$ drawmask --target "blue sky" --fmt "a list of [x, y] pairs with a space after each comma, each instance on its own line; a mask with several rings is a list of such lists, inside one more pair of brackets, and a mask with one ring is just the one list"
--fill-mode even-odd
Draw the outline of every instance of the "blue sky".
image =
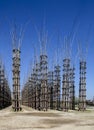
[[[48, 32], [48, 36], [50, 40], [47, 46], [47, 48], [51, 48], [48, 52], [49, 60], [50, 58], [52, 59], [55, 53], [55, 51], [56, 47], [61, 48], [63, 41], [64, 36], [68, 35], [69, 33], [74, 31], [77, 30], [77, 32], [75, 38], [73, 42], [73, 54], [76, 55], [77, 49], [77, 42], [78, 38], [80, 40], [83, 47], [85, 47], [85, 44], [87, 39], [89, 44], [88, 48], [87, 65], [87, 98], [91, 100], [94, 95], [94, 78], [93, 80], [94, 74], [94, 64], [93, 66], [94, 49], [94, 4], [93, 0], [0, 0], [0, 54], [3, 60], [7, 73], [11, 88], [12, 86], [12, 56], [12, 44], [10, 34], [12, 28], [11, 24], [14, 20], [19, 26], [21, 25], [25, 26], [24, 25], [27, 21], [31, 20], [32, 22], [29, 23], [25, 31], [25, 32], [21, 49], [21, 85], [23, 84], [23, 80], [27, 77], [28, 73], [28, 72], [33, 61], [34, 54], [33, 45], [37, 46], [37, 49], [39, 53], [39, 48], [38, 37], [34, 27], [34, 23], [40, 31], [40, 29], [42, 25], [44, 16], [45, 16], [46, 20], [46, 28]], [[76, 62], [76, 92], [76, 96], [78, 96], [79, 71], [79, 59], [77, 59]], [[59, 31], [62, 37], [62, 43], [58, 44], [58, 39], [57, 37]], [[62, 55], [63, 54], [63, 50], [61, 50]]]

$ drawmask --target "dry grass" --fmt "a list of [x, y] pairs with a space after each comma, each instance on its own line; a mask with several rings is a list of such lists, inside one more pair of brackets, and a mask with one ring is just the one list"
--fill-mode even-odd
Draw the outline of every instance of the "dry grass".
[[60, 125], [69, 124], [73, 123], [72, 124], [76, 122], [75, 120], [65, 119], [47, 119], [43, 120], [43, 123], [48, 124], [53, 124], [58, 125], [59, 124]]
[[41, 113], [37, 112], [39, 113], [33, 112], [29, 113], [31, 112], [27, 113], [16, 113], [16, 115], [14, 113], [14, 116], [32, 116], [43, 117], [59, 117], [60, 115], [53, 113], [48, 113], [42, 112], [44, 113], [40, 112]]
[[32, 109], [27, 107], [23, 107], [23, 111], [19, 112], [13, 112], [11, 109], [11, 107], [5, 109], [0, 111], [0, 130], [42, 130], [69, 130], [67, 129], [76, 130], [94, 130], [94, 110], [90, 110], [89, 112], [85, 111], [87, 112], [69, 111], [71, 112], [54, 111], [43, 112], [41, 111], [36, 111]]

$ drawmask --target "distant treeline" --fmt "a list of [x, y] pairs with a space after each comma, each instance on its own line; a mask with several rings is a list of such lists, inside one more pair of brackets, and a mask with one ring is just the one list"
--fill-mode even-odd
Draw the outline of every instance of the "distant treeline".
[[88, 100], [87, 99], [86, 104], [90, 106], [94, 106], [94, 101]]

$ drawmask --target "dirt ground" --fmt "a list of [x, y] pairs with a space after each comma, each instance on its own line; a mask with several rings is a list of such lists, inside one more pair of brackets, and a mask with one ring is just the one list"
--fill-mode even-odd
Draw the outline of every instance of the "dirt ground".
[[94, 130], [94, 109], [88, 109], [88, 110], [84, 112], [74, 111], [65, 112], [59, 111], [50, 110], [46, 112], [38, 111], [34, 110], [30, 108], [26, 107], [23, 106], [23, 110], [20, 112], [12, 112], [14, 111], [10, 108], [12, 107], [5, 108], [7, 109], [0, 110], [0, 130]]

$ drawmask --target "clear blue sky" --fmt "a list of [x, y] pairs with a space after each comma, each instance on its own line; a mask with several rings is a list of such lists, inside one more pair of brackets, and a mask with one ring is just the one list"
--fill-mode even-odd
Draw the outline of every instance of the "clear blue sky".
[[[57, 45], [57, 33], [53, 33], [55, 32], [59, 29], [62, 34], [62, 40], [65, 35], [66, 35], [70, 33], [76, 26], [79, 22], [79, 28], [78, 26], [76, 37], [74, 41], [74, 45], [73, 50], [75, 54], [76, 50], [76, 44], [77, 40], [76, 39], [80, 39], [83, 47], [87, 39], [89, 43], [87, 62], [87, 98], [91, 100], [94, 95], [94, 67], [93, 63], [94, 51], [94, 1], [92, 0], [0, 0], [0, 54], [2, 58], [6, 68], [8, 77], [9, 78], [10, 86], [12, 86], [12, 71], [11, 73], [12, 67], [12, 45], [11, 41], [10, 32], [12, 27], [8, 24], [10, 20], [10, 24], [14, 19], [18, 25], [25, 24], [25, 22], [29, 20], [31, 18], [33, 22], [29, 23], [26, 29], [25, 33], [21, 50], [21, 83], [22, 85], [24, 79], [27, 75], [27, 71], [29, 70], [31, 62], [33, 62], [34, 51], [33, 50], [33, 44], [35, 44], [38, 48], [39, 50], [38, 39], [37, 41], [38, 38], [35, 32], [34, 25], [35, 24], [40, 28], [42, 24], [44, 15], [45, 13], [46, 19], [46, 26], [48, 33], [49, 38], [52, 34], [53, 36], [49, 44], [50, 49], [51, 48], [48, 52], [49, 57], [53, 57], [53, 51], [52, 46], [56, 47]], [[76, 72], [76, 95], [78, 95], [79, 72], [79, 62], [77, 59]], [[75, 26], [73, 29], [72, 27], [74, 22]], [[59, 49], [62, 45], [58, 45]]]

